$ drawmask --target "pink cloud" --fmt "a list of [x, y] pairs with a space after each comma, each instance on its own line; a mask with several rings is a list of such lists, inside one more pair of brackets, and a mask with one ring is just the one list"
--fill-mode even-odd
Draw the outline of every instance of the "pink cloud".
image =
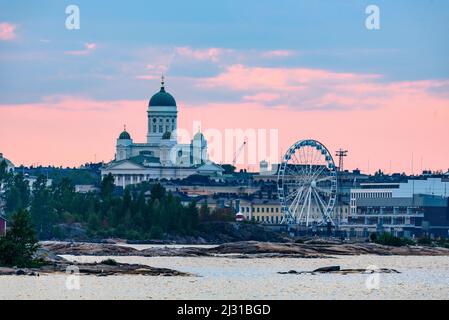
[[269, 58], [278, 57], [289, 57], [295, 55], [295, 52], [290, 50], [274, 50], [272, 51], [267, 51], [262, 53], [262, 56], [265, 57]]
[[209, 60], [215, 62], [217, 62], [222, 54], [229, 51], [229, 49], [214, 48], [200, 49], [194, 49], [190, 47], [178, 47], [176, 48], [175, 49], [175, 53], [181, 56], [197, 60]]
[[97, 46], [95, 43], [85, 43], [84, 46], [84, 50], [67, 51], [64, 53], [68, 55], [81, 56], [88, 55], [95, 50], [96, 50]]
[[0, 40], [7, 41], [16, 39], [17, 36], [15, 32], [17, 27], [16, 25], [9, 23], [5, 22], [1, 22], [3, 23], [0, 23]]
[[247, 95], [243, 97], [243, 100], [249, 102], [262, 102], [262, 103], [275, 101], [276, 100], [280, 98], [280, 96], [279, 94], [269, 93], [257, 93], [259, 94], [251, 95]]
[[202, 79], [198, 84], [198, 86], [206, 88], [222, 87], [234, 90], [258, 90], [265, 89], [288, 90], [296, 90], [300, 89], [305, 85], [311, 85], [318, 82], [324, 82], [328, 84], [334, 84], [339, 81], [358, 83], [362, 80], [379, 78], [379, 75], [365, 74], [341, 73], [318, 69], [296, 68], [278, 68], [256, 67], [249, 67], [240, 64], [227, 67], [224, 72], [214, 77]]
[[406, 94], [411, 97], [426, 94], [430, 96], [448, 96], [449, 80], [433, 80], [402, 82], [386, 82], [379, 74], [362, 74], [337, 72], [319, 69], [297, 68], [280, 68], [250, 67], [238, 64], [230, 66], [217, 76], [201, 79], [196, 82], [196, 86], [204, 90], [226, 90], [235, 91], [237, 95], [244, 92], [243, 101], [256, 101], [267, 106], [272, 106], [275, 101], [279, 106], [305, 110], [332, 109], [339, 110], [363, 108], [376, 108], [380, 107], [396, 97]]
[[135, 78], [139, 80], [151, 80], [160, 79], [162, 75], [166, 73], [168, 69], [168, 66], [164, 64], [147, 64], [146, 67], [148, 74], [140, 75], [136, 76]]

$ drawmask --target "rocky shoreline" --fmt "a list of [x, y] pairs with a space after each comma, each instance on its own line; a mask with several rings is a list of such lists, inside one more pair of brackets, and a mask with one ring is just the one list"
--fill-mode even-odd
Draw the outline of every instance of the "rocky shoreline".
[[137, 256], [150, 257], [161, 256], [194, 257], [218, 257], [222, 256], [240, 258], [285, 257], [312, 258], [323, 258], [342, 255], [390, 255], [413, 256], [449, 256], [449, 249], [437, 247], [413, 246], [392, 247], [371, 243], [342, 243], [319, 241], [311, 241], [304, 243], [280, 243], [249, 241], [242, 241], [222, 244], [212, 248], [208, 247], [152, 247], [147, 249], [139, 250], [131, 247], [127, 247], [114, 244], [92, 243], [46, 242], [42, 243], [42, 248], [55, 255], [81, 255], [104, 256]]
[[[170, 276], [193, 276], [195, 275], [171, 269], [153, 267], [146, 265], [119, 263], [112, 259], [104, 260], [98, 263], [74, 263], [65, 259], [62, 255], [115, 257], [115, 256], [164, 257], [216, 257], [239, 258], [332, 258], [338, 256], [361, 255], [404, 256], [449, 256], [449, 249], [437, 247], [413, 246], [392, 247], [371, 243], [341, 243], [337, 241], [311, 240], [304, 243], [283, 243], [247, 241], [227, 243], [211, 247], [178, 247], [160, 246], [139, 250], [131, 247], [118, 244], [98, 243], [66, 242], [42, 242], [36, 257], [43, 264], [39, 267], [22, 269], [18, 268], [0, 267], [0, 275], [38, 276], [42, 274], [67, 274], [68, 270], [83, 275], [108, 276], [117, 275]], [[332, 266], [310, 271], [297, 271], [293, 270], [278, 273], [285, 274], [307, 274], [330, 273], [343, 274], [372, 272], [370, 270], [360, 269], [342, 269], [338, 266]], [[396, 270], [380, 269], [375, 272], [384, 273], [396, 273]]]
[[159, 268], [151, 267], [146, 265], [117, 263], [113, 265], [101, 263], [72, 263], [67, 261], [62, 263], [60, 262], [53, 264], [46, 265], [36, 268], [14, 268], [0, 267], [0, 276], [5, 275], [18, 275], [39, 276], [42, 274], [72, 274], [104, 276], [117, 275], [133, 275], [156, 276], [191, 276], [191, 274], [186, 273], [175, 270], [164, 268]]

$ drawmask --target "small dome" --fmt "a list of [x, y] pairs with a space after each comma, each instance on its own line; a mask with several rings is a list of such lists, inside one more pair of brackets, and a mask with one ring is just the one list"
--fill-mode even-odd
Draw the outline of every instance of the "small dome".
[[193, 140], [205, 140], [204, 136], [201, 132], [197, 132], [194, 136]]
[[124, 140], [131, 140], [131, 137], [129, 133], [125, 130], [120, 134], [119, 139]]
[[161, 83], [161, 88], [159, 92], [153, 95], [149, 102], [149, 107], [156, 106], [176, 106], [176, 102], [173, 96], [169, 93], [165, 91], [164, 81], [163, 77]]
[[167, 140], [171, 139], [171, 132], [167, 131], [163, 134], [162, 138], [163, 140]]

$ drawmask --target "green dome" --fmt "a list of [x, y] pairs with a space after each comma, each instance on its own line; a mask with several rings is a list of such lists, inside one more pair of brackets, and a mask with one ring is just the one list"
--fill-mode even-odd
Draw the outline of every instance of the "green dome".
[[167, 131], [163, 134], [162, 138], [163, 140], [167, 140], [171, 139], [171, 132]]
[[164, 87], [161, 87], [161, 88], [160, 92], [159, 92], [152, 96], [152, 97], [149, 102], [149, 107], [156, 106], [176, 106], [176, 102], [173, 96], [167, 92], [166, 92]]
[[127, 131], [126, 130], [124, 131], [120, 134], [119, 139], [124, 140], [131, 140], [131, 137]]
[[149, 107], [154, 106], [176, 106], [176, 102], [173, 96], [167, 92], [165, 91], [165, 87], [164, 76], [162, 76], [161, 83], [161, 88], [159, 92], [153, 95], [149, 102]]

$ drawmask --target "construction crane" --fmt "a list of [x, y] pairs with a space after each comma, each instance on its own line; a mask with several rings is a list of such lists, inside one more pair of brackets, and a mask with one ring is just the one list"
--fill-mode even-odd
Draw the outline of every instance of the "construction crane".
[[339, 159], [339, 164], [338, 171], [343, 172], [344, 170], [344, 157], [346, 157], [348, 152], [349, 151], [341, 149], [336, 152], [336, 155]]
[[242, 151], [247, 143], [246, 139], [239, 148], [234, 154], [233, 161], [232, 160], [232, 165], [235, 167], [237, 159], [240, 155]]

